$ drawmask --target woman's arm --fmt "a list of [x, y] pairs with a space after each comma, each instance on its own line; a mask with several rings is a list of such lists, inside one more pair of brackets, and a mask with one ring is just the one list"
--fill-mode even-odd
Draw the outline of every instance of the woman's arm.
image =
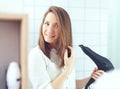
[[76, 87], [77, 89], [81, 89], [86, 86], [86, 85], [90, 78], [93, 78], [95, 80], [99, 78], [104, 72], [103, 70], [99, 70], [96, 68], [95, 68], [92, 73], [90, 77], [84, 79], [78, 80], [76, 80]]
[[91, 78], [89, 77], [84, 79], [78, 80], [76, 80], [76, 89], [82, 89], [84, 86], [85, 88], [85, 86], [89, 80]]
[[71, 51], [71, 55], [72, 56], [68, 57], [68, 52], [69, 51], [65, 50], [64, 59], [64, 63], [65, 63], [64, 67], [64, 71], [55, 79], [51, 82], [51, 84], [53, 88], [54, 89], [60, 89], [60, 87], [61, 87], [63, 83], [66, 79], [71, 73], [73, 69], [74, 59], [74, 52], [72, 47], [69, 47]]
[[65, 72], [60, 73], [60, 75], [51, 82], [52, 88], [55, 89], [60, 89], [60, 88], [68, 76], [67, 72], [63, 71]]

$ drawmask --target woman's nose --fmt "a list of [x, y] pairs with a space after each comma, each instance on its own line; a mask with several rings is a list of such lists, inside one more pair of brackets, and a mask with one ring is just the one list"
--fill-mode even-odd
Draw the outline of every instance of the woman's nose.
[[48, 29], [49, 32], [53, 32], [54, 30], [53, 26], [49, 26]]

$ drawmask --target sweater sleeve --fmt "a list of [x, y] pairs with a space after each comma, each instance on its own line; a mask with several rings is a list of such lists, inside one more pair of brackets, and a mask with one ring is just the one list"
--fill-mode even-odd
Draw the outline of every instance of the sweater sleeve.
[[29, 79], [32, 89], [52, 89], [51, 82], [51, 80], [46, 69], [46, 65], [44, 57], [42, 56], [43, 54], [42, 55], [39, 49], [39, 51], [35, 49], [33, 49], [30, 53], [28, 59], [28, 69]]

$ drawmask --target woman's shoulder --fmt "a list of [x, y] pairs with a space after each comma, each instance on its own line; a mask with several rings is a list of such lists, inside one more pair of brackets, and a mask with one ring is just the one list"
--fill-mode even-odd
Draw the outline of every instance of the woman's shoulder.
[[29, 55], [32, 54], [37, 54], [42, 52], [40, 48], [38, 47], [40, 46], [35, 46], [37, 47], [32, 48], [29, 53]]
[[31, 59], [32, 57], [32, 59], [36, 58], [40, 58], [41, 60], [41, 58], [48, 59], [48, 58], [43, 52], [40, 48], [41, 47], [37, 46], [33, 48], [29, 53], [29, 58]]
[[37, 47], [32, 48], [29, 53], [28, 56], [31, 57], [41, 56], [42, 54], [42, 52], [40, 48], [38, 47], [40, 46], [35, 46]]
[[43, 57], [44, 53], [43, 55], [42, 52], [40, 48], [38, 47], [40, 46], [37, 46], [33, 48], [30, 52], [28, 56], [28, 63], [29, 71], [32, 71], [36, 69], [41, 67], [42, 68], [46, 68], [46, 65], [45, 60], [46, 60], [44, 56]]

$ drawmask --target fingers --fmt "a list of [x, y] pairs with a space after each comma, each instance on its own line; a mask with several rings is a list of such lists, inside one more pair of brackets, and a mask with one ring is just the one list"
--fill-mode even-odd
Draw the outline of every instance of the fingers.
[[97, 71], [98, 69], [96, 66], [93, 71], [93, 73]]
[[72, 72], [74, 63], [74, 57], [73, 59], [74, 54], [73, 49], [72, 47], [68, 46], [70, 53], [71, 51], [71, 54], [68, 58], [68, 50], [66, 49], [65, 48], [64, 57], [64, 72], [65, 70], [68, 76], [71, 72]]
[[74, 62], [74, 51], [72, 47], [70, 46], [68, 46], [69, 49], [71, 53], [71, 54], [68, 58], [68, 51], [69, 50], [65, 49], [64, 58], [64, 63], [65, 65], [69, 64], [73, 64], [71, 63]]
[[65, 49], [64, 58], [65, 59], [69, 58], [68, 57], [67, 55], [68, 53], [67, 49]]
[[105, 71], [101, 70], [96, 69], [98, 70], [95, 69], [91, 76], [92, 78], [96, 80], [97, 79], [102, 75], [103, 75], [104, 72]]
[[66, 66], [66, 62], [68, 59], [68, 55], [67, 57], [68, 52], [66, 48], [65, 50], [64, 57], [64, 62]]
[[[71, 53], [70, 57], [74, 57], [74, 49], [70, 46], [68, 46], [69, 50], [71, 52], [70, 55]], [[68, 59], [68, 50], [66, 49], [65, 48], [64, 59]]]
[[70, 49], [71, 55], [70, 57], [74, 57], [74, 49], [70, 46], [67, 47]]

